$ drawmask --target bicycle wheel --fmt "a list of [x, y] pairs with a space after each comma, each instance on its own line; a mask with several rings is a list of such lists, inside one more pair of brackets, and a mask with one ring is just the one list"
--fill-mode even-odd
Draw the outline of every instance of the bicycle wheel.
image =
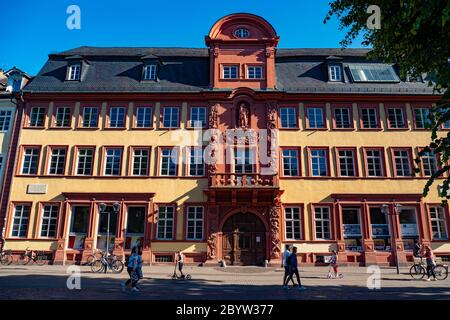
[[89, 255], [86, 260], [85, 264], [84, 265], [92, 266], [95, 261], [96, 261], [96, 257], [93, 255]]
[[92, 272], [94, 272], [98, 273], [103, 271], [105, 266], [104, 265], [102, 261], [100, 260], [95, 260], [93, 264], [92, 263], [91, 268]]
[[4, 255], [2, 254], [0, 259], [0, 263], [3, 265], [5, 265], [9, 264], [8, 261], [8, 255], [4, 254]]
[[18, 263], [21, 265], [26, 265], [30, 262], [31, 258], [27, 255], [23, 254], [21, 255], [20, 255], [18, 259]]
[[37, 258], [33, 261], [38, 265], [42, 265], [46, 264], [47, 258], [46, 260], [46, 255], [44, 254], [39, 254], [35, 257]]
[[115, 260], [111, 265], [111, 269], [113, 273], [120, 273], [122, 272], [124, 268], [124, 264], [119, 260]]
[[189, 274], [187, 274], [185, 278], [188, 280], [191, 280], [191, 275]]
[[436, 265], [434, 268], [434, 272], [438, 280], [444, 280], [446, 279], [448, 275], [448, 271], [447, 268], [442, 265]]
[[417, 280], [422, 280], [425, 275], [426, 272], [424, 268], [419, 264], [414, 264], [410, 269], [410, 273], [411, 277]]

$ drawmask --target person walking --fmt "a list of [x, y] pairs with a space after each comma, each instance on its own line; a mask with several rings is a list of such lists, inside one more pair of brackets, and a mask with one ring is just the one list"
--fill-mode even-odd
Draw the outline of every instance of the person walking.
[[[434, 270], [435, 265], [436, 265], [435, 261], [435, 257], [433, 251], [432, 253], [431, 247], [427, 245], [425, 248], [424, 256], [426, 259], [427, 269], [426, 267], [427, 275], [428, 278], [424, 280], [427, 281], [431, 281], [429, 280], [435, 281], [437, 280], [436, 277]], [[431, 280], [430, 278], [432, 274], [433, 278]]]
[[298, 290], [305, 290], [306, 288], [302, 286], [300, 278], [298, 269], [297, 252], [297, 247], [294, 246], [292, 249], [292, 253], [290, 254], [288, 263], [290, 264], [290, 273], [284, 285], [287, 286], [287, 283], [291, 280], [293, 280], [293, 277], [295, 273], [297, 279], [298, 285]]
[[130, 277], [125, 283], [121, 283], [122, 291], [125, 291], [127, 287], [131, 284], [132, 291], [134, 292], [138, 292], [139, 290], [136, 286], [137, 282], [139, 279], [137, 272], [139, 262], [139, 258], [138, 251], [136, 247], [133, 247], [131, 256], [129, 258], [128, 262], [127, 271]]
[[184, 274], [182, 270], [183, 269], [184, 261], [184, 256], [182, 252], [180, 250], [177, 255], [177, 260], [178, 270], [179, 270], [181, 274], [181, 278], [184, 278]]
[[[285, 251], [283, 252], [282, 261], [282, 267], [284, 268], [283, 285], [283, 289], [287, 289], [288, 287], [286, 284], [285, 286], [286, 280], [290, 274], [290, 266], [288, 263], [290, 262], [289, 257], [291, 253], [290, 248], [291, 250], [291, 246], [290, 245], [286, 245], [285, 247]], [[293, 285], [295, 285], [295, 283], [293, 279], [291, 279]]]
[[[329, 263], [330, 263], [330, 266], [333, 270], [335, 279], [336, 278], [341, 278], [342, 276], [338, 271], [338, 256], [336, 251], [334, 250], [332, 250], [332, 255], [331, 255]], [[331, 270], [329, 273], [329, 278], [331, 278]]]

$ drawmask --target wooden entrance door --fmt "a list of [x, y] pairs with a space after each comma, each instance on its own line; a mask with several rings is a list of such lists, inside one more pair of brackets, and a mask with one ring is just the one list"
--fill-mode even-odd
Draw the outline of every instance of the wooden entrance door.
[[224, 225], [223, 230], [223, 241], [222, 246], [223, 258], [228, 264], [235, 265], [261, 265], [266, 258], [265, 254], [266, 252], [265, 229], [264, 225], [259, 218], [252, 214], [248, 213], [238, 213], [229, 218]]

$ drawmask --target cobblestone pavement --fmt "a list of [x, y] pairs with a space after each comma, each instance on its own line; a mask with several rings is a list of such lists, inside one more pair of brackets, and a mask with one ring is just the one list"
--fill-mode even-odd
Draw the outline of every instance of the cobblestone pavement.
[[81, 290], [69, 290], [66, 285], [69, 275], [65, 266], [0, 266], [0, 299], [85, 299], [89, 300], [102, 299], [148, 299], [193, 300], [216, 299], [286, 300], [333, 299], [345, 300], [374, 299], [441, 299], [450, 300], [450, 278], [443, 281], [430, 282], [414, 280], [409, 276], [407, 268], [401, 270], [401, 274], [397, 275], [394, 268], [381, 268], [381, 288], [372, 290], [366, 286], [369, 275], [364, 267], [357, 268], [341, 267], [344, 279], [326, 279], [328, 267], [301, 267], [302, 284], [306, 287], [306, 291], [300, 291], [295, 288], [288, 290], [281, 288], [283, 273], [281, 269], [252, 267], [229, 267], [225, 268], [186, 266], [184, 271], [192, 275], [192, 280], [171, 280], [170, 276], [173, 272], [173, 266], [158, 266], [144, 267], [144, 279], [140, 281], [141, 293], [121, 292], [120, 283], [126, 280], [128, 275], [125, 271], [120, 274], [96, 274], [91, 272], [89, 267], [81, 266]]

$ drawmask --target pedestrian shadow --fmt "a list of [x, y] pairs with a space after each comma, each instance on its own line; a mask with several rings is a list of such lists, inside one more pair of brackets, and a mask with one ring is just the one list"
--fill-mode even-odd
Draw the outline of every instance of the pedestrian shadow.
[[433, 286], [421, 288], [415, 287], [413, 282], [409, 285], [405, 283], [397, 286], [383, 287], [377, 290], [371, 290], [364, 285], [350, 284], [346, 282], [309, 285], [307, 279], [302, 283], [306, 286], [306, 291], [300, 291], [295, 288], [287, 290], [276, 284], [263, 284], [257, 279], [247, 280], [249, 279], [241, 278], [249, 283], [242, 284], [228, 283], [224, 281], [199, 279], [183, 280], [175, 280], [149, 277], [138, 283], [142, 291], [134, 293], [121, 291], [121, 285], [127, 279], [123, 277], [116, 277], [109, 274], [102, 276], [90, 277], [82, 274], [79, 279], [80, 289], [70, 290], [67, 285], [74, 287], [77, 283], [75, 275], [48, 274], [30, 275], [13, 274], [15, 275], [0, 275], [0, 299], [5, 300], [19, 299], [44, 300], [58, 299], [77, 300], [269, 300], [375, 300], [429, 300], [450, 299], [449, 281], [443, 281]]

